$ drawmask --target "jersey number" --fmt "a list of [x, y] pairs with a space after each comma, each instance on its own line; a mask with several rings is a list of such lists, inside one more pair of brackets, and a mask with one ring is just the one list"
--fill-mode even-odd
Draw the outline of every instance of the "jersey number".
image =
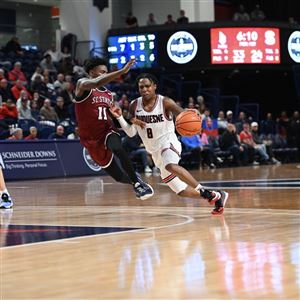
[[98, 120], [107, 120], [107, 115], [106, 111], [107, 109], [108, 108], [104, 107], [99, 106], [98, 109], [99, 114], [98, 115]]
[[147, 137], [149, 138], [153, 138], [153, 133], [151, 128], [147, 128], [146, 131], [147, 129]]

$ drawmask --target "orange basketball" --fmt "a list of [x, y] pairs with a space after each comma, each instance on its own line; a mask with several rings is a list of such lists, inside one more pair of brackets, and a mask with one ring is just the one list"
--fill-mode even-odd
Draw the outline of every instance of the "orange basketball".
[[192, 136], [200, 133], [201, 132], [202, 124], [202, 119], [200, 115], [195, 111], [191, 110], [187, 110], [182, 112], [176, 117], [175, 126], [178, 133], [182, 136]]

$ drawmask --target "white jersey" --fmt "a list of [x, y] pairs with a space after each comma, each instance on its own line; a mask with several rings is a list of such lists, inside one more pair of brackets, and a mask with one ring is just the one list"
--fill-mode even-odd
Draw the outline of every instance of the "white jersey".
[[175, 128], [172, 115], [167, 116], [165, 111], [163, 102], [164, 96], [160, 95], [157, 95], [156, 101], [152, 110], [150, 111], [146, 111], [143, 105], [142, 101], [142, 97], [140, 97], [136, 100], [137, 102], [135, 110], [135, 117], [146, 123], [146, 128], [143, 129], [138, 126], [136, 126], [138, 133], [140, 136], [147, 151], [151, 154], [163, 148], [172, 141], [176, 140], [178, 141], [177, 137], [175, 133]]

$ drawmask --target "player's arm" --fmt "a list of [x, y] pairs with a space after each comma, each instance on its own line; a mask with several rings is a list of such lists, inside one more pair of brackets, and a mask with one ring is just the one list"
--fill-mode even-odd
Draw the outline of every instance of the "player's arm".
[[122, 75], [127, 73], [134, 64], [135, 63], [135, 59], [130, 59], [122, 69], [96, 77], [97, 78], [84, 78], [80, 79], [77, 83], [76, 90], [76, 96], [81, 97], [84, 92], [85, 91], [89, 91], [89, 90], [103, 86]]
[[[132, 137], [136, 135], [137, 134], [137, 130], [134, 125], [130, 125], [125, 119], [122, 114], [122, 109], [114, 104], [111, 106], [110, 107], [110, 111], [112, 115], [116, 118], [124, 131], [129, 137]], [[129, 112], [130, 110], [130, 115], [132, 115], [131, 111], [131, 107], [130, 105]]]
[[184, 111], [184, 109], [176, 104], [175, 101], [170, 98], [164, 97], [163, 102], [166, 113], [168, 115], [170, 111], [174, 116], [175, 114], [175, 117], [179, 114]]

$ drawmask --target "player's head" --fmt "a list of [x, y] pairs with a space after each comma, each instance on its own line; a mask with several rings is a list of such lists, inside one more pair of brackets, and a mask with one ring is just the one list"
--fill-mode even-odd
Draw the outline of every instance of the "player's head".
[[94, 57], [85, 61], [84, 66], [85, 71], [93, 78], [95, 78], [102, 75], [108, 73], [107, 62], [105, 59], [98, 57]]
[[153, 75], [149, 73], [144, 73], [142, 74], [141, 74], [137, 77], [136, 82], [140, 94], [145, 100], [149, 100], [156, 95], [157, 83], [158, 82], [157, 78]]

